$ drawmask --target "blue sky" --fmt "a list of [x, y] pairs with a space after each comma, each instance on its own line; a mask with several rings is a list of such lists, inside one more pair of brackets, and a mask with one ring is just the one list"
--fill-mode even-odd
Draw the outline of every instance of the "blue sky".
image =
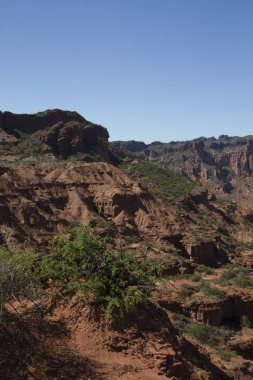
[[0, 109], [20, 113], [30, 113], [52, 108], [75, 110], [88, 119], [107, 127], [112, 140], [125, 140], [134, 139], [149, 142], [156, 140], [164, 141], [189, 139], [201, 136], [216, 136], [220, 134], [241, 135], [253, 134], [253, 0], [248, 0], [0, 0], [0, 44], [1, 48], [0, 63]]

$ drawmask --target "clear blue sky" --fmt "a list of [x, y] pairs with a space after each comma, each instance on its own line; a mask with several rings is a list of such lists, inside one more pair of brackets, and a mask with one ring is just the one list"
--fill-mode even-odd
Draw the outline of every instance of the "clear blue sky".
[[52, 108], [75, 110], [91, 121], [102, 124], [108, 128], [112, 140], [121, 139], [134, 139], [149, 142], [156, 140], [164, 141], [189, 139], [201, 136], [216, 136], [220, 134], [240, 135], [253, 134], [253, 0], [0, 0], [0, 109], [20, 113], [30, 113]]

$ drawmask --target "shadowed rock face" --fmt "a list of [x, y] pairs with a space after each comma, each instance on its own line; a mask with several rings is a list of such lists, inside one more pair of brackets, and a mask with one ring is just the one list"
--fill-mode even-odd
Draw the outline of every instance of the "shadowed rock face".
[[[10, 134], [17, 133], [16, 129], [24, 133], [33, 133], [43, 129], [51, 127], [59, 122], [65, 123], [69, 121], [76, 121], [83, 124], [88, 124], [88, 121], [76, 112], [64, 111], [56, 109], [54, 110], [49, 110], [44, 112], [40, 112], [35, 114], [16, 114], [9, 112], [5, 112], [1, 113], [0, 117], [0, 127]], [[2, 118], [2, 124], [1, 122]]]
[[108, 140], [108, 133], [106, 129], [102, 127], [97, 125], [91, 124], [84, 125], [74, 121], [71, 121], [66, 123], [60, 122], [56, 124], [51, 128], [44, 131], [42, 135], [42, 141], [44, 144], [42, 151], [42, 153], [52, 153], [56, 156], [66, 157], [70, 155], [74, 155], [80, 152], [84, 152], [86, 148], [88, 149], [100, 144], [99, 138], [106, 141]]
[[[37, 149], [37, 153], [44, 154], [51, 154], [57, 157], [67, 158], [69, 156], [79, 153], [83, 153], [89, 149], [101, 155], [105, 158], [108, 158], [108, 152], [106, 152], [102, 142], [107, 142], [109, 137], [107, 129], [101, 126], [89, 122], [76, 112], [64, 111], [56, 109], [29, 115], [30, 114], [14, 114], [10, 112], [6, 112], [0, 113], [0, 145], [1, 153], [10, 153], [10, 147], [18, 146], [18, 154], [27, 154], [27, 146], [30, 144], [31, 149], [36, 143]], [[19, 143], [23, 141], [25, 133], [25, 144], [20, 146]], [[32, 142], [31, 140], [33, 135], [36, 136]], [[15, 156], [15, 151], [11, 152]]]
[[218, 248], [216, 244], [215, 243], [211, 241], [212, 242], [202, 242], [198, 244], [192, 245], [188, 244], [185, 248], [186, 251], [189, 256], [190, 260], [196, 263], [201, 264], [207, 265], [211, 267], [217, 267], [220, 265], [218, 264], [223, 264], [227, 262], [227, 258], [225, 253], [222, 249]]

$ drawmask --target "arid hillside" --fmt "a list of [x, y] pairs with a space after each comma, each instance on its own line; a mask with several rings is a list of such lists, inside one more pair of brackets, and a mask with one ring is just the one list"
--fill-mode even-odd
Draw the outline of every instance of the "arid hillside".
[[[251, 379], [253, 375], [253, 225], [252, 208], [246, 203], [237, 203], [240, 183], [243, 197], [250, 190], [252, 169], [251, 138], [200, 139], [192, 142], [163, 144], [157, 142], [143, 148], [143, 143], [126, 145], [137, 157], [122, 150], [122, 144], [110, 145], [108, 141], [109, 134], [105, 128], [89, 122], [76, 113], [55, 110], [31, 115], [17, 115], [6, 112], [0, 114], [0, 268], [2, 275], [0, 282], [0, 294], [4, 312], [0, 316], [0, 332], [4, 347], [0, 359], [3, 364], [0, 374], [2, 380], [41, 379], [179, 379], [218, 379]], [[227, 192], [235, 195], [232, 199], [226, 197]]]
[[240, 193], [242, 197], [247, 197], [249, 193], [249, 189], [252, 185], [253, 163], [253, 136], [239, 137], [231, 137], [226, 135], [222, 135], [217, 138], [212, 137], [208, 138], [201, 137], [192, 141], [172, 142], [168, 143], [154, 142], [148, 145], [141, 142], [132, 141], [126, 142], [114, 142], [113, 145], [123, 148], [134, 153], [139, 158], [146, 161], [155, 163], [178, 172], [195, 181], [199, 182], [217, 195], [221, 195], [233, 193]]

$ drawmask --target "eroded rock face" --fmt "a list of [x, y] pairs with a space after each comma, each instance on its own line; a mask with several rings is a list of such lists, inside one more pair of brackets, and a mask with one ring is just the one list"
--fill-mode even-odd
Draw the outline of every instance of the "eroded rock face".
[[85, 163], [79, 162], [54, 165], [45, 163], [36, 165], [22, 164], [2, 165], [0, 169], [0, 225], [6, 225], [12, 228], [18, 241], [25, 241], [29, 235], [36, 242], [40, 244], [47, 243], [48, 238], [55, 230], [60, 229], [72, 222], [86, 224], [98, 216], [105, 217], [113, 221], [121, 233], [128, 231], [147, 231], [156, 233], [162, 227], [160, 221], [164, 218], [163, 209], [151, 195], [137, 183], [131, 180], [118, 169], [110, 164], [102, 163]]
[[136, 150], [137, 145], [132, 149], [133, 144], [121, 142], [115, 143], [136, 153], [138, 157], [147, 161], [159, 164], [163, 166], [177, 171], [185, 175], [192, 180], [196, 180], [208, 187], [217, 193], [230, 193], [237, 184], [239, 178], [252, 178], [253, 172], [253, 136], [239, 137], [230, 137], [223, 135], [218, 138], [200, 138], [195, 140], [183, 142], [157, 143], [147, 144], [145, 148], [140, 147], [139, 151]]
[[50, 110], [43, 112], [29, 115], [24, 113], [20, 115], [6, 112], [0, 114], [0, 149], [1, 153], [21, 157], [34, 156], [35, 154], [50, 154], [64, 159], [69, 156], [90, 151], [97, 154], [107, 161], [110, 161], [109, 151], [106, 146], [109, 136], [107, 129], [101, 126], [89, 122], [76, 112], [72, 112], [59, 110]]
[[83, 152], [87, 149], [90, 149], [98, 147], [100, 143], [100, 139], [107, 141], [109, 136], [107, 130], [100, 126], [91, 124], [85, 125], [75, 122], [71, 121], [66, 123], [60, 122], [56, 124], [51, 128], [44, 131], [42, 135], [42, 141], [44, 144], [42, 151], [42, 153], [51, 153], [57, 156], [61, 156], [65, 158], [71, 155], [74, 155], [78, 153]]
[[249, 329], [249, 328], [244, 330], [244, 334], [239, 335], [232, 340], [229, 344], [229, 349], [236, 351], [240, 355], [246, 359], [249, 360], [253, 360], [253, 342], [252, 329]]
[[252, 323], [253, 321], [253, 301], [249, 299], [243, 299], [243, 297], [238, 296], [230, 296], [225, 300], [218, 302], [211, 302], [207, 303], [203, 302], [198, 305], [193, 305], [189, 308], [184, 311], [186, 315], [190, 316], [191, 318], [197, 322], [203, 322], [211, 325], [218, 326], [228, 323], [231, 321], [240, 323], [240, 321], [243, 316], [247, 316]]
[[198, 244], [193, 244], [195, 245], [188, 244], [185, 246], [185, 250], [187, 253], [191, 261], [195, 263], [200, 264], [206, 265], [212, 267], [217, 267], [228, 262], [228, 260], [225, 252], [220, 248], [218, 246], [215, 242], [211, 241], [209, 242], [201, 242]]

